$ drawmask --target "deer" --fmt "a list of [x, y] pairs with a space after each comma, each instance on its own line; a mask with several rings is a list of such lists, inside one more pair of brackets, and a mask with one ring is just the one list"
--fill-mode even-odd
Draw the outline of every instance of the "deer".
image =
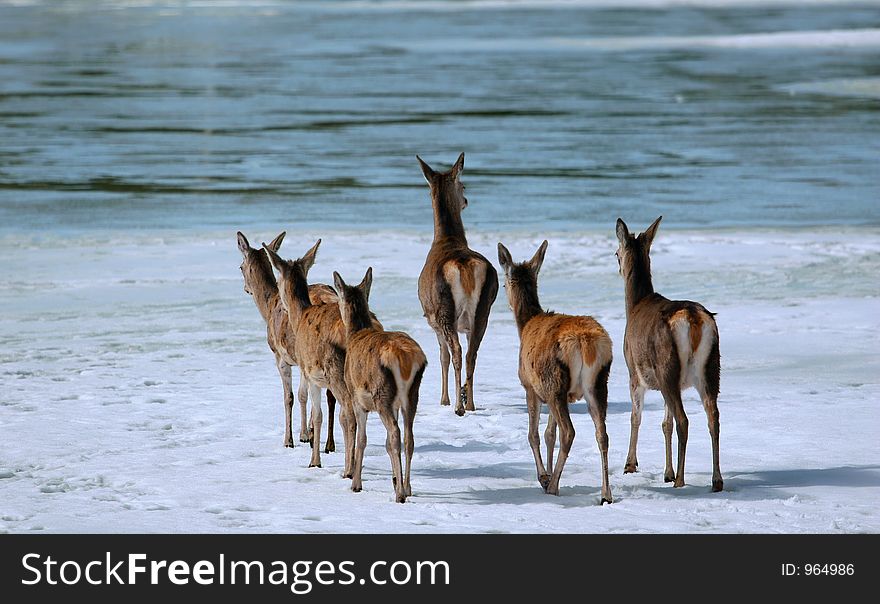
[[[346, 390], [343, 375], [346, 352], [345, 334], [339, 311], [338, 304], [313, 304], [309, 295], [308, 272], [314, 264], [321, 241], [320, 238], [300, 259], [286, 261], [265, 243], [264, 248], [272, 264], [279, 273], [278, 286], [281, 303], [287, 314], [289, 323], [294, 333], [296, 359], [300, 369], [301, 383], [306, 383], [312, 404], [311, 423], [313, 432], [312, 451], [309, 467], [322, 467], [319, 445], [323, 420], [320, 396], [320, 389], [324, 388], [337, 394]], [[339, 416], [344, 432], [348, 422], [347, 407], [343, 405]], [[351, 444], [346, 440], [346, 452]], [[328, 408], [332, 418], [333, 410]]]
[[[339, 310], [345, 327], [347, 342], [347, 353], [345, 361], [345, 381], [347, 388], [343, 403], [348, 409], [349, 417], [355, 418], [346, 427], [346, 443], [356, 443], [356, 448], [346, 449], [351, 458], [346, 465], [351, 468], [352, 491], [361, 492], [364, 451], [367, 443], [366, 423], [367, 414], [372, 411], [377, 412], [387, 431], [386, 450], [391, 460], [394, 492], [397, 503], [404, 503], [412, 493], [410, 476], [414, 446], [413, 425], [417, 409], [420, 385], [427, 363], [425, 355], [418, 343], [405, 333], [378, 330], [370, 321], [369, 298], [372, 281], [372, 267], [369, 267], [360, 285], [348, 286], [338, 272], [334, 272], [334, 286], [338, 295]], [[401, 440], [398, 416], [402, 416], [404, 431], [405, 471], [401, 466]]]
[[[469, 205], [460, 178], [464, 165], [464, 153], [462, 153], [448, 172], [436, 172], [417, 155], [424, 176], [430, 187], [434, 218], [434, 234], [432, 244], [419, 278], [418, 295], [427, 321], [437, 335], [440, 351], [441, 377], [441, 406], [450, 406], [448, 383], [450, 359], [454, 369], [455, 391], [457, 399], [455, 413], [463, 417], [466, 411], [474, 411], [474, 374], [478, 351], [486, 330], [491, 307], [497, 297], [498, 281], [496, 270], [484, 256], [469, 248], [460, 212]], [[465, 385], [461, 384], [462, 354], [458, 333], [467, 333], [467, 341]]]
[[[283, 404], [285, 415], [284, 446], [290, 448], [294, 446], [292, 435], [292, 419], [293, 397], [291, 382], [291, 367], [297, 365], [294, 334], [286, 312], [281, 303], [276, 280], [267, 254], [264, 250], [251, 247], [245, 235], [240, 230], [237, 234], [238, 247], [243, 257], [240, 268], [244, 281], [244, 291], [252, 297], [267, 327], [267, 340], [270, 349], [274, 354], [283, 389]], [[312, 442], [311, 429], [306, 420], [306, 410], [308, 398], [307, 384], [301, 381], [297, 393], [300, 405], [301, 419], [300, 442]], [[313, 304], [331, 304], [335, 307], [337, 302], [334, 290], [328, 285], [316, 284], [309, 287], [309, 297]], [[325, 452], [335, 452], [335, 443], [333, 435], [333, 416], [337, 400], [328, 389], [327, 399], [331, 417], [329, 424]], [[268, 248], [277, 253], [286, 234], [282, 232], [268, 244]]]
[[[662, 424], [666, 455], [664, 480], [679, 488], [685, 485], [685, 460], [688, 435], [688, 422], [681, 396], [683, 390], [692, 386], [699, 394], [707, 417], [713, 452], [712, 492], [723, 491], [723, 481], [719, 465], [719, 413], [717, 402], [720, 389], [720, 363], [719, 336], [714, 314], [697, 302], [670, 300], [655, 292], [652, 284], [650, 249], [663, 216], [659, 216], [643, 233], [633, 236], [622, 219], [618, 218], [615, 230], [620, 245], [616, 253], [625, 288], [626, 323], [624, 345], [624, 353], [630, 377], [629, 384], [632, 403], [630, 443], [624, 473], [637, 472], [637, 444], [645, 390], [659, 390], [664, 398], [665, 414]], [[678, 450], [677, 469], [672, 468], [672, 440], [673, 418], [677, 434]]]
[[[539, 300], [537, 280], [548, 246], [546, 239], [529, 261], [514, 263], [509, 251], [502, 243], [498, 243], [498, 258], [505, 275], [505, 287], [520, 339], [519, 378], [525, 390], [529, 419], [528, 440], [534, 456], [539, 483], [547, 494], [558, 495], [560, 479], [575, 436], [575, 430], [569, 413], [569, 404], [585, 398], [595, 429], [595, 435], [601, 459], [601, 504], [613, 502], [608, 476], [608, 437], [606, 429], [606, 419], [608, 392], [607, 386], [612, 360], [612, 342], [606, 330], [593, 317], [567, 315], [543, 310]], [[544, 434], [547, 451], [547, 467], [542, 461], [538, 431], [542, 403], [546, 403], [549, 410], [548, 424]], [[560, 433], [560, 451], [555, 466], [553, 462], [557, 425]]]

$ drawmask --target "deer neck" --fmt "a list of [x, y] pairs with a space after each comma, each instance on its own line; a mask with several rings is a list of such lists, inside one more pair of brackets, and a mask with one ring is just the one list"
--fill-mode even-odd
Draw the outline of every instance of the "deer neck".
[[259, 287], [253, 288], [252, 296], [260, 314], [267, 323], [269, 322], [272, 312], [275, 307], [280, 301], [277, 284], [262, 283]]
[[464, 227], [460, 215], [460, 210], [453, 201], [449, 200], [442, 190], [432, 195], [432, 202], [434, 213], [434, 240], [449, 239], [460, 240], [466, 244], [466, 239]]
[[300, 319], [303, 313], [312, 305], [309, 297], [307, 279], [299, 277], [294, 279], [293, 283], [289, 284], [291, 290], [290, 294], [291, 304], [288, 309], [288, 318], [292, 326], [298, 325]]
[[536, 316], [544, 312], [540, 304], [537, 291], [537, 285], [530, 284], [524, 287], [519, 287], [512, 303], [513, 312], [518, 331], [521, 337], [523, 329], [530, 320]]
[[353, 304], [349, 302], [349, 319], [346, 328], [346, 335], [349, 337], [362, 330], [372, 328], [373, 325], [368, 306], [365, 300], [356, 300]]
[[634, 307], [641, 301], [655, 292], [652, 283], [649, 261], [639, 260], [634, 263], [631, 272], [626, 276], [625, 285], [626, 311], [628, 316]]

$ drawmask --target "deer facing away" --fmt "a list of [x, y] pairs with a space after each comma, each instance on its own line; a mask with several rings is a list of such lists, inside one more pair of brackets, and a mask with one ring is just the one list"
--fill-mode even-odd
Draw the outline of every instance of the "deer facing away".
[[[464, 166], [463, 152], [449, 172], [437, 172], [417, 156], [425, 178], [430, 186], [434, 218], [434, 238], [419, 279], [418, 293], [425, 317], [437, 336], [440, 349], [442, 391], [440, 405], [449, 405], [448, 378], [450, 359], [454, 370], [456, 403], [455, 412], [460, 416], [474, 409], [474, 374], [479, 347], [484, 336], [491, 307], [497, 295], [498, 285], [497, 273], [491, 263], [483, 256], [469, 248], [461, 218], [461, 211], [468, 206], [460, 176]], [[458, 332], [467, 334], [468, 348], [465, 360], [466, 364], [465, 385], [461, 385], [462, 352]]]
[[[650, 250], [662, 216], [638, 236], [632, 235], [623, 220], [618, 219], [616, 229], [619, 246], [617, 254], [621, 274], [624, 278], [627, 322], [625, 331], [624, 352], [629, 371], [632, 405], [630, 445], [624, 472], [635, 472], [638, 466], [637, 443], [645, 391], [649, 389], [661, 391], [665, 404], [665, 415], [662, 426], [665, 439], [666, 461], [664, 480], [679, 488], [685, 484], [684, 474], [688, 424], [680, 392], [691, 385], [699, 392], [707, 416], [713, 454], [712, 492], [723, 490], [723, 481], [719, 466], [719, 413], [717, 405], [720, 377], [719, 337], [714, 315], [701, 305], [690, 301], [673, 301], [655, 293], [651, 279]], [[678, 440], [677, 470], [673, 470], [671, 444], [674, 417]]]
[[[403, 503], [412, 493], [410, 478], [412, 457], [414, 448], [413, 425], [418, 403], [419, 388], [427, 362], [425, 355], [416, 341], [403, 332], [389, 332], [378, 330], [371, 324], [368, 302], [372, 280], [372, 268], [369, 267], [360, 285], [349, 287], [338, 273], [334, 273], [334, 285], [338, 294], [340, 311], [347, 334], [347, 355], [345, 361], [345, 380], [347, 388], [343, 403], [354, 420], [346, 426], [346, 454], [351, 456], [345, 467], [351, 467], [352, 491], [362, 491], [362, 476], [364, 452], [367, 443], [366, 424], [367, 412], [374, 411], [378, 413], [387, 431], [386, 448], [391, 461], [396, 502]], [[405, 471], [401, 465], [401, 438], [397, 415], [402, 415], [404, 430]], [[356, 442], [356, 448], [347, 446]]]
[[[284, 260], [268, 246], [264, 246], [273, 265], [279, 273], [279, 291], [281, 300], [294, 333], [296, 358], [300, 368], [301, 382], [307, 384], [312, 404], [311, 422], [314, 436], [309, 467], [321, 467], [320, 449], [319, 445], [323, 420], [320, 399], [320, 389], [325, 388], [341, 397], [345, 389], [343, 374], [345, 358], [345, 335], [337, 304], [311, 304], [307, 276], [315, 261], [316, 254], [321, 241], [319, 241], [298, 260]], [[344, 431], [348, 420], [344, 404], [340, 414], [340, 421]], [[330, 407], [331, 420], [334, 412]]]
[[[544, 311], [538, 300], [537, 279], [549, 243], [545, 240], [530, 261], [515, 264], [504, 244], [498, 243], [499, 261], [504, 271], [508, 299], [520, 336], [519, 378], [526, 392], [529, 417], [528, 438], [535, 460], [539, 482], [547, 493], [558, 495], [560, 478], [575, 436], [568, 405], [582, 398], [586, 398], [595, 428], [595, 434], [601, 458], [601, 503], [612, 503], [612, 497], [608, 479], [608, 438], [606, 430], [607, 384], [612, 358], [612, 343], [605, 329], [591, 317], [567, 315]], [[548, 405], [549, 417], [544, 436], [547, 448], [546, 470], [541, 457], [538, 429], [542, 402]], [[560, 432], [560, 452], [555, 467], [553, 461], [557, 425]]]
[[[297, 365], [294, 333], [279, 295], [277, 283], [266, 251], [252, 247], [243, 233], [237, 232], [238, 247], [244, 259], [240, 267], [244, 280], [244, 290], [252, 297], [267, 326], [267, 338], [269, 346], [275, 357], [283, 388], [283, 401], [285, 414], [284, 447], [294, 447], [291, 428], [292, 418], [293, 396], [291, 382], [291, 367]], [[311, 429], [306, 420], [306, 410], [308, 398], [307, 384], [301, 380], [298, 391], [301, 419], [300, 442], [312, 442]], [[336, 295], [331, 287], [321, 284], [309, 286], [310, 301], [314, 304], [337, 304]], [[325, 452], [335, 452], [335, 444], [333, 436], [333, 410], [337, 401], [332, 392], [327, 390], [327, 398], [331, 416]], [[266, 246], [277, 253], [286, 234], [282, 232]]]

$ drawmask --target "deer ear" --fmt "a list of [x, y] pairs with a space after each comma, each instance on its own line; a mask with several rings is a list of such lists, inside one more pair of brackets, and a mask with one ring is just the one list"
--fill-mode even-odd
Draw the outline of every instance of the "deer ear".
[[372, 283], [372, 267], [368, 267], [364, 277], [358, 287], [364, 294], [365, 297], [368, 301], [369, 297]]
[[656, 234], [657, 230], [662, 219], [662, 216], [660, 216], [649, 226], [641, 236], [643, 239], [647, 247], [650, 247]]
[[316, 243], [307, 251], [301, 259], [302, 266], [306, 274], [307, 274], [311, 267], [314, 265], [318, 249], [321, 243], [321, 239], [318, 239]]
[[505, 274], [509, 274], [510, 269], [513, 265], [513, 261], [510, 253], [508, 249], [500, 242], [498, 244], [498, 256], [499, 262], [505, 273]]
[[346, 285], [340, 274], [334, 270], [333, 276], [334, 280], [334, 287], [340, 299], [342, 300], [344, 291]]
[[272, 265], [280, 272], [282, 272], [282, 267], [287, 263], [280, 256], [265, 243], [262, 244], [269, 258]]
[[464, 152], [462, 152], [453, 166], [451, 170], [451, 174], [454, 179], [459, 179], [460, 175], [464, 168], [464, 160], [465, 156]]
[[537, 275], [543, 263], [545, 254], [548, 246], [548, 241], [544, 240], [543, 242], [532, 258], [529, 262], [529, 264], [533, 272]]
[[282, 243], [286, 235], [286, 231], [282, 231], [279, 235], [274, 238], [268, 245], [269, 248], [276, 252], [279, 250]]
[[630, 237], [630, 233], [628, 228], [624, 221], [618, 217], [616, 225], [616, 232], [618, 240], [622, 244], [626, 244]]
[[425, 178], [429, 185], [432, 185], [435, 174], [434, 170], [416, 154], [417, 161], [418, 160], [422, 170]]
[[247, 239], [242, 232], [238, 231], [237, 234], [237, 242], [238, 248], [244, 257], [248, 257], [247, 256], [251, 248]]

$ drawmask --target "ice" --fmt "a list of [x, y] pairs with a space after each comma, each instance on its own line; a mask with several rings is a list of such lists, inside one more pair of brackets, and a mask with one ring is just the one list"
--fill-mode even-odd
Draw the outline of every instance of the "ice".
[[[652, 254], [656, 289], [670, 296], [697, 299], [717, 314], [722, 350], [721, 463], [726, 491], [710, 494], [711, 452], [702, 407], [692, 390], [684, 397], [690, 423], [686, 487], [674, 490], [663, 482], [662, 400], [657, 392], [647, 394], [640, 443], [640, 473], [622, 475], [630, 427], [627, 375], [621, 347], [625, 316], [612, 232], [556, 233], [472, 232], [470, 244], [494, 261], [497, 240], [502, 239], [516, 259], [530, 256], [544, 237], [551, 241], [540, 281], [543, 306], [564, 312], [592, 314], [606, 326], [615, 344], [608, 415], [610, 478], [615, 504], [599, 507], [599, 458], [585, 402], [572, 406], [577, 435], [558, 498], [545, 495], [539, 487], [526, 437], [527, 420], [523, 392], [516, 376], [518, 337], [502, 288], [479, 357], [476, 382], [477, 412], [460, 419], [440, 404], [437, 341], [422, 317], [415, 285], [431, 235], [414, 231], [288, 231], [281, 255], [299, 256], [319, 237], [324, 238], [312, 279], [328, 283], [333, 270], [355, 277], [374, 266], [371, 305], [389, 329], [405, 329], [418, 340], [430, 358], [415, 426], [413, 497], [404, 506], [394, 503], [382, 424], [371, 416], [362, 493], [352, 494], [341, 475], [342, 453], [325, 455], [323, 469], [308, 469], [309, 447], [283, 448], [281, 388], [259, 314], [242, 287], [234, 232], [123, 232], [61, 237], [5, 236], [0, 241], [0, 498], [0, 528], [13, 532], [178, 532], [877, 532], [880, 528], [880, 456], [876, 444], [880, 394], [879, 231], [875, 228], [690, 231], [661, 228]], [[252, 242], [267, 241], [278, 232], [247, 232]]]

